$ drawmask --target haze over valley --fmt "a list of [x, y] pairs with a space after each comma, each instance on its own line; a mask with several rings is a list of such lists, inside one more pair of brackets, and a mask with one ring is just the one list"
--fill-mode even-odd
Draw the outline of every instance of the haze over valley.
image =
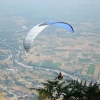
[[[100, 80], [100, 11], [99, 13], [100, 7], [100, 1], [98, 0], [97, 1], [91, 0], [87, 1], [87, 0], [82, 1], [78, 0], [68, 0], [70, 1], [62, 0], [35, 0], [25, 0], [27, 1], [21, 0], [1, 0], [0, 3], [0, 90], [4, 91], [7, 96], [8, 100], [17, 100], [21, 98], [24, 100], [32, 100], [37, 98], [35, 94], [28, 90], [29, 87], [36, 87], [40, 86], [40, 83], [45, 81], [54, 79], [60, 71], [64, 74], [64, 79], [77, 79], [85, 81], [90, 81], [95, 82]], [[30, 52], [26, 52], [23, 47], [23, 42], [26, 35], [34, 26], [38, 24], [47, 21], [57, 21], [64, 22], [68, 23], [72, 25], [75, 33], [71, 33], [64, 29], [63, 28], [50, 26], [45, 29], [38, 35], [34, 41], [31, 46]]]

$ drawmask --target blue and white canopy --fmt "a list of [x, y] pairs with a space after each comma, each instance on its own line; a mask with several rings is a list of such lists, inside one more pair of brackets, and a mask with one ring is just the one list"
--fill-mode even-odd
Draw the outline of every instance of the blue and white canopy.
[[74, 32], [73, 28], [70, 24], [63, 22], [45, 22], [40, 24], [39, 24], [35, 26], [29, 31], [24, 40], [23, 45], [26, 51], [29, 52], [30, 50], [30, 48], [31, 44], [40, 32], [48, 26], [52, 25], [55, 26], [59, 26], [63, 28], [64, 28], [72, 33]]

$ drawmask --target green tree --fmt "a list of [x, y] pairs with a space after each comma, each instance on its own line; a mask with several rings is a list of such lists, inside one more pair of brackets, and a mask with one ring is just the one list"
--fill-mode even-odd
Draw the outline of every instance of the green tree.
[[[62, 92], [62, 86], [64, 82], [59, 83], [59, 81], [54, 80], [56, 81], [49, 81], [48, 79], [48, 81], [44, 83], [40, 83], [43, 85], [43, 88], [38, 88], [40, 89], [35, 88], [31, 88], [29, 89], [36, 90], [38, 92], [39, 96], [39, 100], [49, 100], [50, 99], [51, 100], [55, 100], [60, 97], [60, 96]], [[40, 98], [41, 98], [42, 99], [40, 99]]]
[[63, 80], [58, 81], [54, 80], [52, 81], [48, 81], [44, 83], [40, 83], [42, 84], [42, 87], [40, 88], [29, 88], [32, 90], [36, 90], [38, 92], [39, 96], [39, 100], [54, 100], [59, 99], [62, 95], [62, 100], [77, 100], [75, 99], [82, 100], [100, 100], [100, 92], [99, 85], [91, 83], [90, 83], [88, 87], [86, 81], [83, 83], [82, 81], [80, 82], [77, 80], [70, 80], [68, 83], [68, 80], [62, 81]]
[[90, 100], [97, 100], [97, 96], [98, 97], [100, 98], [100, 90], [98, 85], [96, 84], [98, 83], [93, 84], [92, 81], [87, 88], [85, 92], [86, 93], [86, 97]]

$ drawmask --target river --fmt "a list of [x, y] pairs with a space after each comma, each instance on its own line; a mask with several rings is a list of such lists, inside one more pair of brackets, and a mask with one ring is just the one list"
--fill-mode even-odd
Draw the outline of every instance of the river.
[[[20, 62], [19, 58], [20, 59], [20, 54], [21, 54], [21, 51], [17, 50], [17, 49], [11, 46], [9, 44], [2, 42], [3, 44], [6, 45], [7, 47], [9, 47], [10, 50], [11, 50], [11, 52], [8, 57], [4, 60], [3, 61], [6, 61], [7, 59], [10, 59], [10, 58], [13, 59], [13, 63], [15, 63], [21, 67], [27, 68], [32, 70], [33, 69], [33, 66], [29, 66], [29, 65], [24, 64], [24, 63]], [[75, 73], [75, 69], [74, 66], [72, 66], [73, 67], [73, 73], [72, 74], [69, 74], [70, 73], [64, 72], [64, 71], [60, 70], [64, 76], [68, 76], [69, 78], [76, 80], [78, 79], [80, 82], [81, 80], [85, 80], [82, 75]], [[59, 73], [59, 70], [58, 69], [48, 69], [48, 68], [35, 67], [35, 70], [45, 70], [45, 71], [50, 71], [50, 72]], [[14, 50], [12, 51], [12, 50]], [[14, 51], [14, 52], [13, 52]], [[16, 52], [16, 53], [15, 52]]]

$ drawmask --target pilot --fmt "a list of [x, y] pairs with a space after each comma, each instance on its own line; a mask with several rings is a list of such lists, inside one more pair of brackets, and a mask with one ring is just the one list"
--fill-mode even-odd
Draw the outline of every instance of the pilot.
[[58, 79], [60, 80], [63, 79], [63, 76], [61, 72], [60, 72], [56, 78], [55, 79], [55, 80]]

